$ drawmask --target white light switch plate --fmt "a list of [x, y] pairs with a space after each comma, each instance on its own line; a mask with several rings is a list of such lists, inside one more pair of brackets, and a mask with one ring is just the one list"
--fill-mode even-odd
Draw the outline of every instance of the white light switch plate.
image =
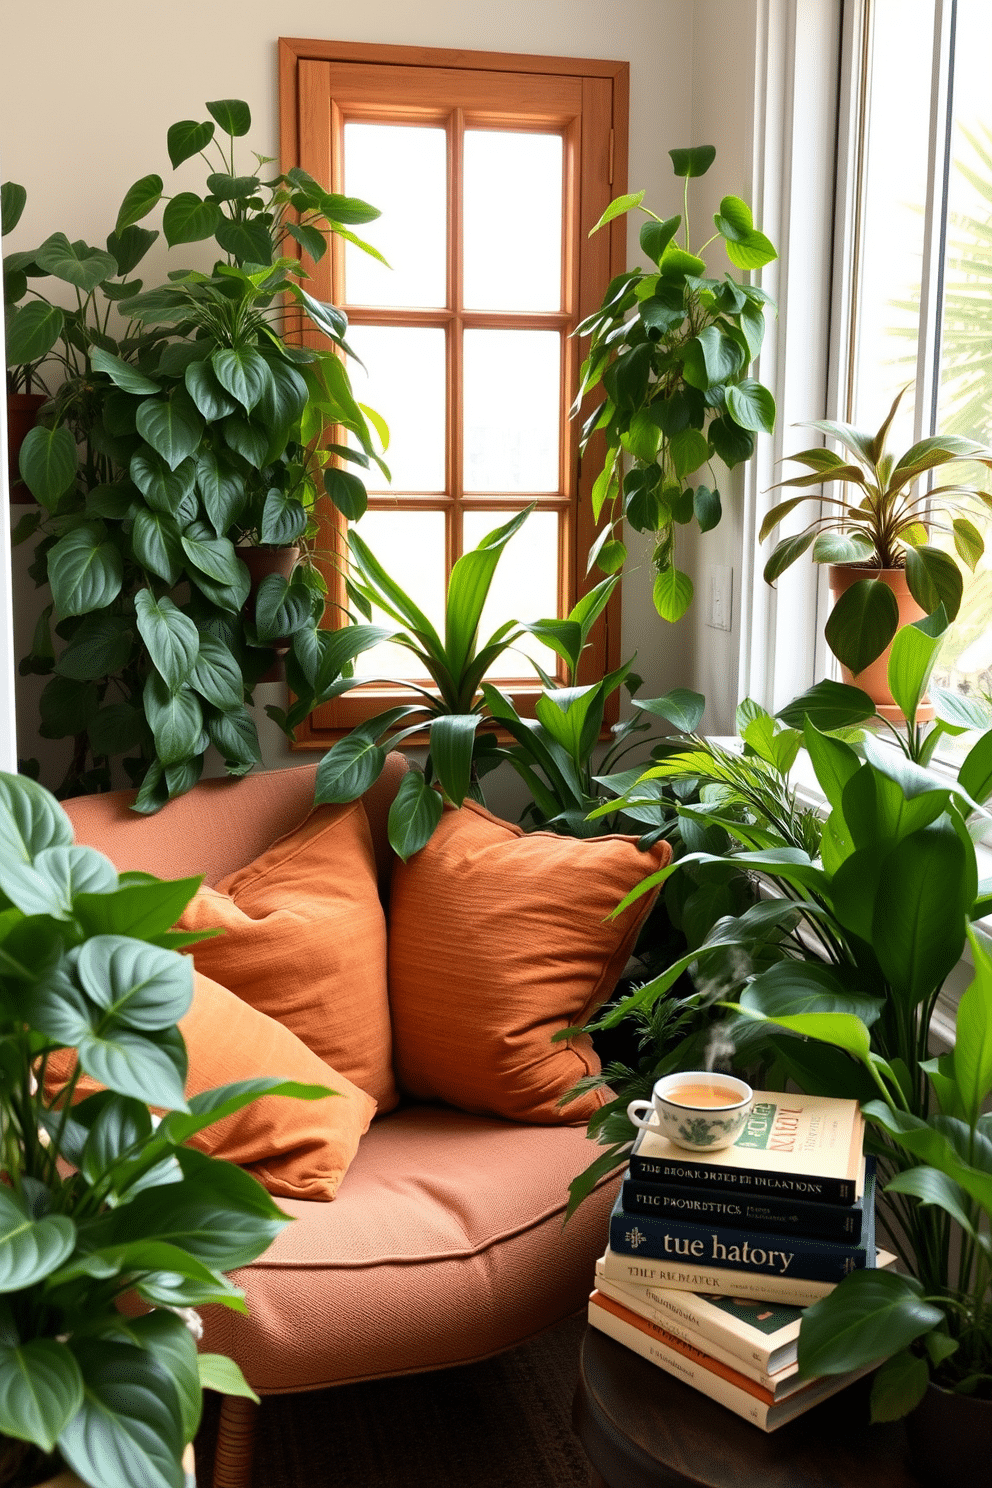
[[707, 623], [711, 628], [727, 631], [731, 630], [733, 610], [733, 567], [726, 565], [708, 565], [709, 585], [709, 607]]

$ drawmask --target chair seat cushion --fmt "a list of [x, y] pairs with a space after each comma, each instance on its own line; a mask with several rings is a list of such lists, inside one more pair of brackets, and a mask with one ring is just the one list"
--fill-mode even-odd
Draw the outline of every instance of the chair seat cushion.
[[231, 1353], [259, 1392], [283, 1393], [451, 1365], [491, 1355], [548, 1327], [583, 1306], [593, 1283], [595, 1261], [605, 1246], [608, 1216], [620, 1179], [607, 1179], [579, 1209], [561, 1234], [569, 1181], [586, 1167], [596, 1150], [578, 1127], [525, 1126], [426, 1105], [402, 1109], [371, 1125], [331, 1206], [286, 1199], [280, 1204], [294, 1219], [259, 1261], [231, 1276], [246, 1292], [249, 1319], [218, 1308], [205, 1309], [206, 1349]]

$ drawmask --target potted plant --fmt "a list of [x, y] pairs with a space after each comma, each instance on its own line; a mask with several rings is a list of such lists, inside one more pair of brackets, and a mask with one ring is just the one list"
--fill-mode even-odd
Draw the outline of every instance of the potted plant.
[[[53, 590], [21, 669], [53, 675], [41, 698], [42, 734], [75, 739], [74, 755], [61, 793], [109, 788], [109, 759], [118, 753], [140, 793], [136, 809], [151, 811], [196, 782], [208, 744], [217, 746], [231, 774], [249, 771], [261, 756], [249, 705], [253, 687], [274, 660], [274, 644], [315, 632], [324, 606], [324, 581], [308, 561], [261, 581], [250, 617], [243, 612], [251, 588], [244, 543], [287, 548], [313, 541], [313, 503], [325, 491], [350, 520], [365, 510], [365, 486], [338, 462], [382, 462], [370, 423], [383, 435], [381, 420], [355, 402], [344, 363], [335, 352], [287, 339], [305, 325], [346, 352], [344, 315], [307, 294], [304, 263], [285, 248], [319, 259], [332, 233], [360, 243], [350, 229], [379, 215], [366, 203], [329, 193], [302, 170], [262, 181], [266, 158], [240, 175], [234, 142], [250, 130], [250, 110], [238, 99], [208, 103], [209, 121], [181, 121], [167, 132], [173, 166], [212, 148], [218, 153], [203, 196], [183, 191], [166, 201], [162, 226], [170, 247], [212, 239], [223, 255], [211, 272], [174, 271], [167, 284], [148, 291], [132, 273], [158, 234], [140, 225], [164, 196], [161, 177], [146, 175], [127, 191], [105, 251], [54, 233], [40, 248], [7, 259], [8, 362], [56, 375], [42, 423], [27, 436], [20, 454], [21, 475], [42, 509], [19, 524], [18, 540], [40, 533], [32, 575]], [[38, 280], [45, 274], [74, 289], [78, 307], [66, 311], [41, 293]], [[352, 443], [335, 443], [337, 427], [347, 429]]]
[[[887, 749], [857, 728], [874, 714], [871, 700], [856, 688], [825, 681], [788, 705], [775, 720], [751, 704], [740, 755], [700, 738], [688, 738], [647, 773], [654, 778], [709, 781], [708, 800], [691, 816], [726, 830], [742, 848], [729, 856], [699, 855], [696, 861], [717, 876], [735, 865], [754, 873], [772, 894], [752, 908], [718, 923], [702, 946], [605, 1013], [601, 1022], [645, 1015], [667, 998], [679, 975], [695, 963], [700, 990], [667, 1012], [697, 1021], [670, 1054], [668, 1068], [697, 1067], [701, 1050], [716, 1030], [734, 1061], [757, 1068], [772, 1089], [791, 1078], [805, 1091], [861, 1099], [887, 1202], [879, 1216], [903, 1270], [848, 1278], [806, 1314], [800, 1339], [800, 1371], [826, 1373], [887, 1359], [872, 1384], [873, 1417], [892, 1420], [919, 1404], [931, 1384], [954, 1395], [960, 1409], [974, 1396], [987, 1455], [992, 1411], [992, 1312], [989, 1305], [991, 1192], [986, 1155], [990, 1119], [980, 1109], [992, 1086], [992, 946], [971, 924], [992, 907], [987, 885], [979, 884], [973, 833], [989, 815], [982, 805], [992, 797], [992, 731], [988, 709], [935, 690], [935, 707], [946, 715], [929, 730], [916, 716], [941, 640], [913, 624], [895, 636], [888, 681], [907, 720], [901, 750]], [[976, 978], [960, 1003], [955, 1051], [931, 1058], [927, 1035], [937, 997], [970, 941]], [[805, 748], [830, 808], [824, 822], [782, 791], [798, 744]], [[983, 729], [955, 776], [928, 770], [935, 734]], [[632, 1136], [617, 1110], [599, 1120], [598, 1140], [612, 1144], [598, 1165], [618, 1164]], [[928, 1481], [945, 1481], [936, 1467]]]
[[[186, 1050], [176, 1025], [193, 997], [192, 962], [177, 951], [197, 938], [169, 929], [198, 886], [198, 878], [166, 883], [144, 874], [119, 874], [99, 852], [73, 844], [70, 821], [49, 792], [21, 775], [0, 774], [0, 881], [5, 905], [0, 922], [0, 1478], [7, 1488], [28, 1488], [67, 1464], [89, 1488], [184, 1488], [183, 1452], [198, 1428], [203, 1387], [251, 1396], [237, 1365], [222, 1355], [197, 1354], [188, 1310], [207, 1303], [243, 1309], [242, 1295], [223, 1274], [258, 1257], [287, 1219], [249, 1173], [186, 1145], [188, 1138], [267, 1092], [314, 1098], [328, 1091], [278, 1080], [247, 1080], [185, 1099]], [[75, 1071], [54, 1096], [45, 1087], [49, 1059], [65, 1048], [77, 1051]], [[80, 1074], [92, 1076], [104, 1089], [72, 1103]], [[119, 1310], [123, 1296], [143, 1305]]]
[[[827, 419], [810, 425], [844, 446], [844, 456], [820, 446], [788, 457], [807, 467], [809, 473], [776, 483], [781, 487], [817, 487], [835, 482], [837, 494], [792, 497], [776, 505], [764, 518], [758, 538], [763, 542], [802, 501], [815, 500], [820, 510], [800, 532], [780, 539], [764, 567], [764, 577], [770, 585], [812, 546], [812, 560], [829, 565], [830, 583], [835, 602], [825, 630], [826, 641], [844, 669], [844, 677], [871, 693], [883, 716], [898, 720], [899, 710], [886, 686], [886, 651], [899, 626], [943, 608], [948, 622], [957, 616], [964, 586], [959, 561], [973, 571], [985, 548], [981, 533], [966, 513], [979, 502], [992, 507], [992, 499], [981, 488], [956, 481], [927, 491], [919, 488], [923, 475], [967, 459], [992, 468], [992, 449], [955, 435], [936, 435], [916, 443], [898, 458], [886, 448], [886, 437], [906, 388], [902, 389], [881, 426], [874, 435]], [[929, 541], [935, 532], [952, 536], [957, 558]]]
[[605, 434], [605, 459], [592, 491], [595, 520], [608, 508], [609, 516], [590, 553], [590, 562], [609, 574], [619, 570], [628, 556], [617, 526], [622, 517], [637, 531], [654, 534], [654, 604], [661, 617], [674, 622], [690, 607], [693, 589], [690, 577], [676, 566], [677, 528], [695, 522], [703, 533], [719, 524], [722, 500], [710, 473], [705, 484], [699, 473], [715, 457], [730, 469], [751, 457], [756, 434], [773, 430], [775, 411], [773, 395], [747, 373], [762, 344], [767, 293], [730, 275], [710, 277], [702, 253], [719, 237], [732, 267], [745, 271], [757, 270], [778, 256], [768, 238], [754, 227], [751, 210], [739, 197], [725, 196], [714, 219], [717, 231], [696, 253], [689, 246], [688, 180], [706, 174], [716, 155], [712, 146], [670, 150], [675, 176], [684, 179], [684, 214], [662, 219], [643, 205], [644, 191], [622, 196], [610, 203], [593, 232], [634, 208], [647, 216], [638, 241], [651, 266], [621, 273], [610, 283], [600, 307], [577, 328], [576, 335], [591, 337], [572, 414], [578, 416], [589, 393], [602, 384], [606, 398], [585, 418], [579, 443], [583, 452], [599, 430]]

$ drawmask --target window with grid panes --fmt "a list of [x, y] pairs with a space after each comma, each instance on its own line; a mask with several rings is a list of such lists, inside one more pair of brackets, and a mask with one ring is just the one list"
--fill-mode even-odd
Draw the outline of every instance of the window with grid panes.
[[[280, 44], [283, 169], [297, 163], [336, 190], [371, 201], [383, 216], [361, 232], [389, 261], [390, 268], [340, 242], [314, 270], [313, 292], [347, 310], [349, 343], [365, 366], [349, 365], [356, 396], [383, 415], [389, 427], [390, 484], [372, 474], [368, 509], [357, 528], [387, 570], [441, 630], [446, 578], [458, 556], [526, 505], [536, 508], [501, 558], [479, 632], [484, 639], [506, 618], [529, 620], [565, 614], [595, 579], [584, 572], [593, 530], [588, 488], [597, 469], [592, 451], [580, 470], [577, 423], [568, 419], [582, 350], [571, 333], [625, 264], [624, 225], [587, 236], [610, 199], [625, 189], [627, 64], [286, 40]], [[355, 669], [369, 684], [316, 711], [299, 735], [302, 746], [317, 746], [382, 707], [392, 689], [383, 678], [425, 682], [411, 672], [412, 654], [388, 643], [360, 657]], [[561, 667], [553, 652], [529, 637], [489, 675], [525, 709], [541, 688], [530, 657], [552, 675]], [[343, 614], [345, 543], [330, 502], [322, 518], [322, 561], [330, 592], [327, 624]], [[595, 629], [584, 664], [588, 680], [603, 674], [619, 657], [619, 613], [613, 603]]]

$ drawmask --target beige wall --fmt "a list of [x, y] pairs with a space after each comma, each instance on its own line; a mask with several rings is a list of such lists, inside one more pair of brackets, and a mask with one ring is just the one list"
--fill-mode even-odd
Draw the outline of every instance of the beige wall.
[[[204, 100], [234, 95], [249, 100], [255, 118], [250, 144], [261, 152], [278, 155], [277, 35], [304, 36], [624, 59], [631, 61], [630, 182], [662, 216], [680, 209], [680, 194], [666, 152], [672, 146], [709, 141], [718, 145], [718, 196], [731, 189], [746, 194], [750, 130], [747, 46], [753, 44], [754, 0], [501, 0], [499, 7], [456, 0], [368, 0], [361, 6], [305, 0], [285, 0], [276, 8], [259, 0], [175, 0], [169, 5], [103, 0], [57, 0], [46, 5], [6, 7], [0, 20], [0, 172], [28, 188], [28, 208], [8, 247], [32, 247], [55, 229], [102, 244], [126, 187], [151, 170], [192, 189], [199, 183], [197, 161], [172, 176], [165, 147], [167, 126], [181, 117], [203, 117]], [[696, 653], [708, 681], [727, 691], [728, 659], [736, 637], [700, 630], [701, 617], [668, 628], [655, 617], [650, 603], [650, 574], [644, 565], [624, 585], [624, 652], [636, 651], [647, 696], [697, 680]], [[45, 782], [51, 784], [61, 748], [35, 739], [37, 683], [33, 678], [19, 684], [20, 752], [45, 754]], [[25, 650], [38, 603], [23, 575], [23, 549], [16, 565], [17, 654]], [[262, 740], [269, 766], [287, 762], [281, 735], [272, 730]], [[718, 542], [719, 562], [733, 562], [733, 525]], [[744, 46], [744, 84], [727, 86], [742, 61], [729, 55], [738, 43]], [[146, 282], [165, 266], [152, 252]], [[261, 688], [256, 700], [273, 701], [278, 693]], [[727, 719], [714, 716], [711, 727], [724, 727]]]

